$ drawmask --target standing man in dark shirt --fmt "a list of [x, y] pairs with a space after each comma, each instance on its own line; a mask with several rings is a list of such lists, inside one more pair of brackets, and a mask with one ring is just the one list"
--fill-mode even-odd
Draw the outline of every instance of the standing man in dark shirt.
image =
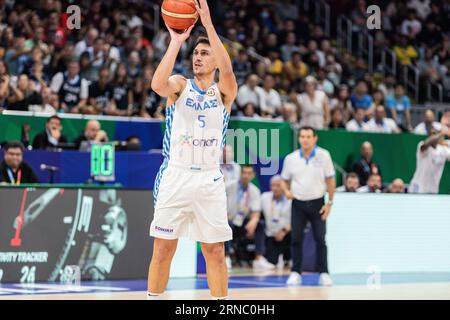
[[15, 184], [19, 185], [23, 183], [30, 183], [30, 184], [39, 182], [37, 177], [33, 170], [27, 163], [23, 161], [23, 157], [24, 147], [22, 143], [17, 141], [13, 141], [7, 143], [4, 147], [5, 154], [4, 155], [4, 160], [0, 164], [0, 184]]
[[61, 120], [57, 115], [50, 117], [47, 121], [46, 126], [46, 130], [37, 135], [36, 136], [33, 141], [33, 149], [42, 149], [44, 150], [57, 148], [60, 143], [67, 143], [66, 137], [62, 133], [62, 129]]
[[361, 186], [365, 186], [367, 182], [368, 178], [371, 174], [377, 174], [381, 176], [381, 171], [378, 165], [372, 161], [373, 153], [373, 148], [371, 142], [365, 141], [361, 146], [361, 159], [356, 162], [352, 165], [352, 171], [358, 175]]

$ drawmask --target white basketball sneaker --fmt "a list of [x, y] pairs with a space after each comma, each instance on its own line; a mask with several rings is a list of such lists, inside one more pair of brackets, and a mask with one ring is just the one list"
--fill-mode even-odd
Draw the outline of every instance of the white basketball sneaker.
[[319, 279], [319, 285], [324, 286], [332, 286], [333, 282], [331, 278], [328, 273], [321, 273]]
[[254, 269], [265, 270], [273, 270], [276, 268], [275, 265], [272, 264], [267, 261], [266, 258], [262, 257], [258, 259], [255, 259], [252, 264]]
[[302, 281], [301, 275], [297, 272], [291, 272], [286, 282], [287, 285], [293, 286], [297, 285], [301, 285]]

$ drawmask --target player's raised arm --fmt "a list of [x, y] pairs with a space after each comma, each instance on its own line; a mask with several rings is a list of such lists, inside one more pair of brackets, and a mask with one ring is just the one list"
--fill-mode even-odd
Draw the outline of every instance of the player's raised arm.
[[213, 26], [208, 5], [206, 0], [199, 0], [196, 6], [202, 23], [206, 30], [207, 34], [213, 53], [217, 60], [218, 68], [220, 72], [220, 76], [218, 86], [221, 92], [226, 97], [224, 102], [228, 109], [231, 108], [232, 102], [236, 96], [237, 92], [237, 84], [235, 76], [233, 72], [231, 60], [227, 52], [215, 30], [214, 26]]
[[173, 30], [167, 26], [171, 37], [171, 40], [166, 52], [156, 70], [152, 80], [151, 87], [156, 93], [163, 97], [167, 97], [174, 94], [178, 94], [183, 88], [183, 77], [176, 75], [171, 77], [176, 60], [178, 54], [183, 43], [189, 37], [194, 25], [193, 25], [184, 32], [180, 34]]

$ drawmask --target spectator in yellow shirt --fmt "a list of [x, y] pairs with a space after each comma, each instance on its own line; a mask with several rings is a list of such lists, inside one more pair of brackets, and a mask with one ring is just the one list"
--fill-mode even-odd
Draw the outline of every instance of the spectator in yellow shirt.
[[413, 60], [413, 59], [417, 58], [418, 54], [416, 50], [412, 45], [408, 44], [408, 41], [406, 37], [402, 36], [400, 39], [399, 45], [394, 46], [394, 52], [399, 63], [403, 65], [408, 65], [412, 64]]
[[306, 77], [308, 75], [309, 69], [308, 71], [308, 66], [302, 61], [301, 54], [298, 52], [294, 52], [293, 51], [291, 60], [286, 62], [284, 65], [284, 70], [286, 74], [289, 79], [290, 80], [294, 82]]
[[275, 51], [271, 51], [269, 54], [270, 66], [269, 64], [268, 72], [273, 75], [281, 75], [283, 71], [283, 63], [281, 59], [279, 58], [280, 56], [279, 52]]

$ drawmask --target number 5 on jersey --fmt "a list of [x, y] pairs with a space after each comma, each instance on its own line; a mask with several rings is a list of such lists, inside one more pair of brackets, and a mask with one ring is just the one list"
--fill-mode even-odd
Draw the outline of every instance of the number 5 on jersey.
[[205, 120], [206, 116], [204, 115], [199, 115], [198, 118], [198, 120], [200, 128], [204, 128], [206, 124]]

